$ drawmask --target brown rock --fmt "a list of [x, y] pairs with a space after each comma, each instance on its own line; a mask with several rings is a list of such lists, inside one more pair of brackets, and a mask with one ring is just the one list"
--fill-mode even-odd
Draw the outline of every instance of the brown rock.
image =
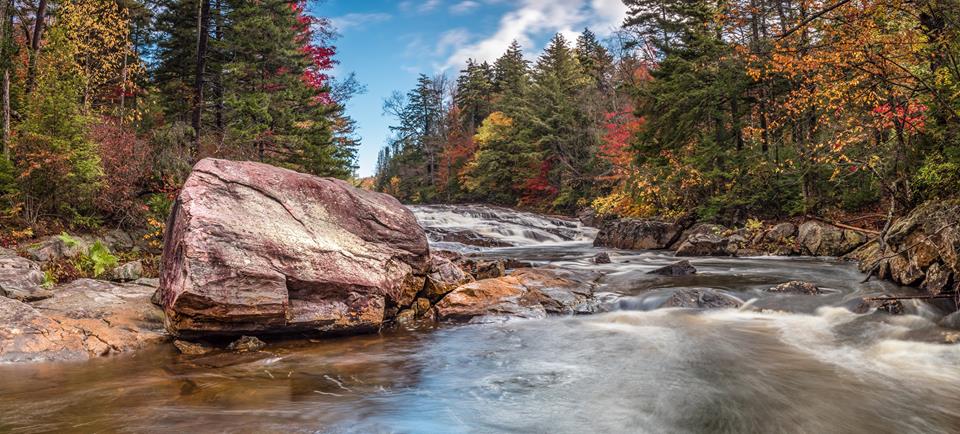
[[175, 340], [174, 345], [181, 354], [193, 356], [206, 354], [214, 351], [214, 348], [209, 347], [205, 345], [199, 343], [191, 342], [180, 340]]
[[525, 269], [508, 276], [492, 279], [479, 280], [456, 289], [441, 300], [435, 307], [439, 319], [447, 321], [466, 321], [480, 317], [508, 317], [541, 318], [550, 313], [574, 313], [590, 311], [593, 292], [593, 285], [590, 279], [559, 270], [547, 269]]
[[248, 336], [242, 336], [242, 337], [233, 342], [228, 345], [227, 349], [236, 352], [254, 352], [262, 350], [267, 345], [262, 341], [256, 337]]
[[904, 254], [892, 256], [888, 261], [890, 276], [893, 281], [905, 285], [913, 285], [918, 283], [923, 279], [924, 275], [923, 271], [914, 265], [912, 261]]
[[596, 264], [610, 264], [611, 260], [609, 254], [605, 252], [600, 252], [602, 253], [599, 253], [593, 257], [593, 262]]
[[818, 256], [843, 256], [864, 244], [867, 240], [865, 235], [856, 231], [845, 229], [841, 229], [832, 225], [813, 220], [802, 224], [799, 228], [797, 241], [804, 249], [807, 254]]
[[464, 284], [474, 281], [474, 277], [466, 272], [461, 267], [445, 257], [440, 255], [432, 255], [430, 259], [430, 267], [425, 286], [422, 295], [432, 301], [437, 301], [451, 291]]
[[682, 228], [676, 224], [654, 220], [622, 219], [603, 224], [594, 242], [594, 246], [636, 250], [657, 249], [665, 249], [674, 243], [681, 233]]
[[763, 235], [763, 240], [772, 243], [782, 243], [787, 241], [796, 235], [797, 231], [796, 225], [788, 222], [784, 222], [775, 225]]
[[952, 273], [945, 267], [938, 263], [934, 263], [927, 269], [925, 278], [921, 286], [922, 288], [931, 294], [938, 295], [948, 291], [952, 278]]
[[82, 279], [57, 288], [53, 297], [30, 305], [6, 298], [0, 298], [0, 335], [0, 361], [37, 361], [82, 360], [91, 357], [130, 351], [164, 341], [166, 336], [163, 330], [162, 312], [149, 301], [153, 288], [137, 285], [123, 285], [87, 279]]
[[428, 241], [413, 214], [388, 195], [357, 189], [340, 180], [320, 178], [258, 163], [206, 159], [197, 164], [181, 191], [168, 222], [162, 264], [161, 291], [170, 331], [181, 335], [238, 334], [261, 331], [276, 332], [303, 330], [344, 333], [376, 330], [399, 307], [409, 306], [423, 287], [428, 268]]

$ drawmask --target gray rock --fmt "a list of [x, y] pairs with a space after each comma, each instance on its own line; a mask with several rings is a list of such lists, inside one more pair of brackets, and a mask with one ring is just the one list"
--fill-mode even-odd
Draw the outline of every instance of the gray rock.
[[842, 256], [854, 250], [868, 241], [865, 235], [859, 232], [840, 228], [818, 221], [812, 220], [800, 225], [797, 241], [804, 249], [806, 254], [817, 256]]
[[679, 246], [676, 252], [675, 256], [689, 256], [693, 257], [704, 256], [731, 256], [731, 252], [728, 249], [729, 239], [713, 234], [701, 233], [692, 235], [684, 242]]
[[604, 252], [600, 252], [602, 253], [599, 253], [593, 257], [593, 262], [596, 264], [609, 264], [612, 262], [610, 257], [608, 253]]
[[729, 295], [712, 289], [681, 289], [672, 294], [660, 307], [665, 308], [677, 307], [682, 308], [710, 309], [733, 308], [738, 308], [744, 303], [735, 297]]
[[676, 224], [653, 220], [628, 219], [604, 222], [594, 242], [594, 246], [635, 250], [658, 249], [665, 249], [674, 243], [681, 233], [682, 228]]
[[652, 274], [668, 276], [683, 276], [696, 274], [697, 270], [689, 261], [683, 260], [648, 272], [647, 274]]
[[113, 269], [110, 274], [112, 280], [122, 282], [134, 281], [140, 278], [143, 273], [143, 266], [141, 260], [136, 260], [121, 265]]
[[772, 243], [783, 243], [796, 235], [797, 231], [797, 227], [793, 223], [786, 222], [775, 225], [763, 235], [763, 240]]
[[51, 297], [53, 293], [43, 287], [45, 275], [37, 263], [18, 256], [8, 250], [0, 253], [0, 296], [16, 299], [22, 301], [35, 301]]

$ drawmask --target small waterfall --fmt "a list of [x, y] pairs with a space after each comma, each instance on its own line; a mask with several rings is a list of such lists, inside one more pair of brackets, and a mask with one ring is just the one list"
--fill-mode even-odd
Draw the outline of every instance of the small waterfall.
[[576, 219], [543, 215], [486, 205], [430, 205], [410, 207], [425, 230], [432, 242], [468, 245], [480, 247], [507, 247], [574, 242], [591, 242], [596, 235], [596, 229], [584, 226]]

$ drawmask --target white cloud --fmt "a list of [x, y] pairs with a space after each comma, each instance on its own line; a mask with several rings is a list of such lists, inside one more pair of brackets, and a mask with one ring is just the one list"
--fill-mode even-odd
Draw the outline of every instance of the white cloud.
[[415, 11], [421, 13], [431, 12], [441, 5], [442, 0], [426, 0], [416, 1], [409, 0], [403, 1], [399, 4], [400, 9], [405, 12]]
[[453, 50], [463, 46], [469, 42], [470, 34], [466, 29], [461, 28], [457, 28], [445, 32], [441, 35], [436, 45], [434, 52], [436, 56], [443, 56], [449, 54]]
[[390, 20], [392, 16], [386, 13], [350, 13], [339, 17], [332, 18], [331, 21], [335, 28], [340, 32], [344, 32], [352, 28], [361, 28], [367, 25], [374, 24]]
[[450, 7], [450, 12], [456, 15], [460, 15], [468, 13], [474, 10], [480, 6], [479, 2], [472, 0], [465, 0], [459, 2], [455, 4]]
[[441, 69], [460, 69], [470, 57], [479, 60], [493, 61], [502, 54], [513, 40], [517, 40], [529, 52], [540, 47], [532, 47], [532, 39], [548, 34], [559, 32], [565, 36], [574, 38], [585, 27], [589, 27], [600, 36], [606, 36], [613, 32], [625, 18], [627, 9], [621, 0], [521, 0], [519, 6], [501, 17], [498, 28], [492, 35], [462, 46], [449, 55]]

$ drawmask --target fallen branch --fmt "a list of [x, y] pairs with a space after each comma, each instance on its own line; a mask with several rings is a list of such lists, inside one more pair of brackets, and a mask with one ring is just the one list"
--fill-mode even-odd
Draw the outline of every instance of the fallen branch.
[[927, 295], [903, 296], [892, 296], [870, 297], [865, 297], [864, 300], [869, 302], [880, 301], [888, 301], [911, 300], [919, 300], [942, 299], [953, 299], [958, 297], [958, 293], [948, 293], [950, 294]]
[[873, 235], [880, 235], [879, 231], [868, 229], [847, 225], [842, 223], [829, 220], [811, 215], [804, 216], [809, 219], [821, 221], [835, 226], [843, 229], [847, 229], [861, 232]]

